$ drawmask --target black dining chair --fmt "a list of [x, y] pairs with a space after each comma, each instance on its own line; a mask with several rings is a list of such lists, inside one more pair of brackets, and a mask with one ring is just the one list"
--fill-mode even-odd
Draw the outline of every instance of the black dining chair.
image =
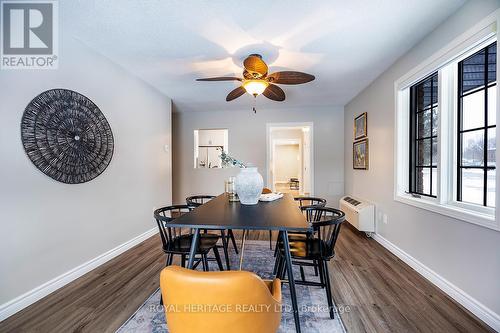
[[[226, 263], [227, 270], [230, 270], [230, 259], [228, 253], [229, 240], [232, 243], [235, 253], [238, 254], [238, 250], [233, 232], [230, 228], [226, 234], [225, 230], [221, 230], [222, 247], [225, 255]], [[186, 198], [186, 202], [188, 206], [195, 208], [200, 206], [215, 198], [215, 196], [207, 195], [197, 195], [191, 196]], [[203, 234], [213, 234], [209, 232], [205, 229]]]
[[[166, 262], [166, 266], [172, 265], [174, 255], [181, 255], [181, 266], [184, 267], [189, 256], [192, 238], [193, 237], [192, 230], [184, 228], [174, 227], [169, 226], [169, 222], [173, 221], [180, 216], [194, 209], [187, 205], [174, 205], [160, 208], [154, 211], [154, 216], [158, 226], [162, 244], [162, 248], [167, 257]], [[209, 262], [208, 254], [211, 249], [214, 253], [215, 259], [220, 270], [224, 270], [217, 246], [219, 236], [210, 234], [200, 234], [200, 239], [198, 248], [195, 254], [196, 262], [196, 266], [201, 262], [204, 272], [209, 270], [208, 260]]]
[[[289, 239], [289, 243], [292, 259], [292, 264], [300, 266], [301, 280], [296, 280], [294, 283], [311, 286], [318, 286], [326, 289], [327, 300], [330, 312], [330, 317], [334, 319], [334, 312], [331, 289], [329, 274], [328, 263], [335, 255], [335, 245], [339, 235], [341, 226], [345, 219], [345, 214], [341, 211], [337, 209], [325, 207], [320, 207], [306, 206], [301, 209], [307, 220], [312, 224], [313, 232], [305, 237], [298, 239]], [[273, 272], [277, 277], [284, 278], [286, 270], [284, 255], [283, 243], [281, 239], [278, 243], [278, 253]], [[306, 280], [303, 267], [306, 266], [315, 267], [319, 270], [320, 282], [310, 281]]]
[[[327, 202], [327, 200], [319, 197], [302, 196], [300, 197], [294, 197], [294, 200], [298, 203], [299, 207], [325, 207]], [[289, 239], [299, 239], [305, 237], [306, 233], [297, 232], [295, 233], [289, 233]], [[318, 272], [316, 266], [315, 269], [315, 275], [318, 276]], [[275, 248], [275, 253], [274, 255], [276, 256], [277, 251]]]

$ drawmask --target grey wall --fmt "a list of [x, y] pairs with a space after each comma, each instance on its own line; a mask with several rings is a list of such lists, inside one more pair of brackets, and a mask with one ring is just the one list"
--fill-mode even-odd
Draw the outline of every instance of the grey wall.
[[345, 107], [345, 129], [352, 128], [353, 118], [363, 112], [368, 111], [368, 133], [370, 145], [370, 169], [366, 171], [352, 170], [352, 131], [345, 130], [345, 192], [376, 202], [380, 211], [388, 216], [388, 224], [377, 221], [377, 232], [385, 238], [500, 315], [500, 258], [500, 232], [492, 230], [393, 201], [394, 177], [394, 82], [463, 32], [500, 6], [500, 1], [478, 0], [468, 2], [442, 25], [398, 61]]
[[[13, 70], [0, 72], [0, 99], [1, 103], [0, 140], [0, 305], [58, 276], [155, 227], [152, 213], [153, 207], [171, 202], [171, 156], [164, 149], [164, 145], [171, 142], [171, 100], [167, 98], [104, 58], [71, 39], [61, 41], [60, 66], [59, 70]], [[37, 94], [52, 88], [66, 88], [78, 91], [91, 99], [101, 110], [109, 122], [114, 134], [115, 146], [113, 159], [102, 175], [87, 183], [76, 185], [68, 185], [55, 181], [41, 173], [26, 156], [20, 140], [20, 122], [25, 107]]]
[[229, 132], [229, 151], [231, 155], [245, 162], [252, 163], [258, 167], [266, 182], [266, 123], [295, 122], [314, 122], [314, 167], [315, 195], [325, 197], [332, 206], [338, 206], [338, 199], [343, 193], [343, 150], [344, 130], [343, 107], [313, 108], [259, 109], [255, 115], [249, 105], [249, 109], [234, 111], [174, 112], [173, 117], [173, 198], [175, 203], [183, 203], [186, 196], [197, 194], [221, 194], [224, 190], [224, 180], [230, 176], [237, 174], [238, 170], [233, 168], [225, 169], [193, 169], [193, 130], [203, 128], [227, 128]]

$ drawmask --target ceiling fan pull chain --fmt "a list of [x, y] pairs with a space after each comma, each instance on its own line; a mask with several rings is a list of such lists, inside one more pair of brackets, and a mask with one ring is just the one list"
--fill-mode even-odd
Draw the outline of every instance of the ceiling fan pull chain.
[[254, 112], [255, 115], [256, 113], [256, 96], [254, 96], [254, 99], [253, 104], [254, 104], [252, 108], [252, 109]]

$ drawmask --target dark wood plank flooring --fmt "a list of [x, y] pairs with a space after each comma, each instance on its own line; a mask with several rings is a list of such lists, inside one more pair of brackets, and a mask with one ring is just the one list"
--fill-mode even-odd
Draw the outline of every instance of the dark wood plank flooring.
[[[348, 332], [492, 332], [492, 330], [426, 280], [413, 270], [378, 244], [350, 227], [345, 227], [341, 232], [336, 251], [337, 256], [330, 264], [330, 272], [336, 304], [348, 310], [340, 314]], [[85, 275], [0, 323], [0, 332], [114, 332], [144, 301], [158, 286], [159, 271], [164, 267], [164, 257], [160, 247], [159, 236], [155, 236]], [[268, 240], [268, 232], [250, 232], [248, 238], [253, 239]]]

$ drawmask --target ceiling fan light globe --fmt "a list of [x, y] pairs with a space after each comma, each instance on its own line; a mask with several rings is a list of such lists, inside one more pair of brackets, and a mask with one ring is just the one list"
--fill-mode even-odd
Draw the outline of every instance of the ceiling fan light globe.
[[243, 84], [243, 86], [247, 92], [255, 97], [261, 94], [262, 94], [269, 84], [267, 81], [263, 80], [246, 80]]

